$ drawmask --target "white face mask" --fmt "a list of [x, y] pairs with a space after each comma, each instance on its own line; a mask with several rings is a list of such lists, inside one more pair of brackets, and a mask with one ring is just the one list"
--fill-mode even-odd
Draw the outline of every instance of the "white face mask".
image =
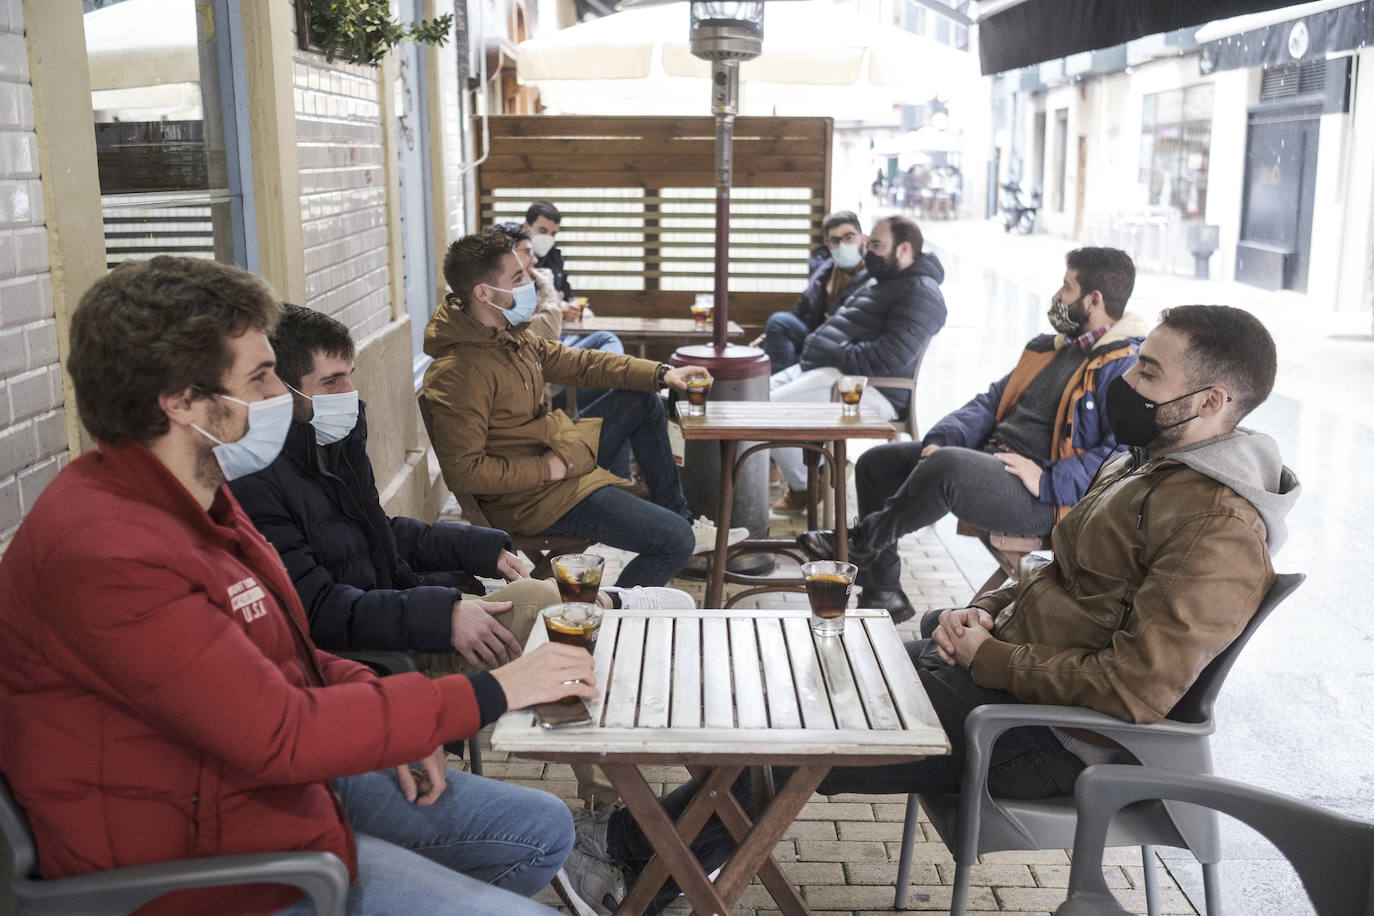
[[833, 257], [836, 265], [845, 270], [852, 270], [864, 259], [858, 242], [842, 244], [833, 249]]
[[555, 236], [548, 234], [539, 234], [531, 236], [531, 245], [532, 251], [536, 258], [543, 258], [555, 246]]
[[213, 396], [246, 406], [249, 412], [249, 426], [247, 431], [238, 441], [224, 442], [192, 423], [192, 427], [218, 445], [212, 450], [226, 480], [231, 481], [266, 468], [277, 458], [289, 429], [293, 414], [292, 398], [288, 392], [278, 396], [249, 403], [228, 395]]
[[316, 433], [316, 442], [320, 445], [329, 445], [346, 437], [356, 426], [359, 413], [359, 396], [356, 390], [340, 393], [309, 396], [297, 389], [288, 385], [297, 394], [312, 401], [313, 415], [310, 422]]

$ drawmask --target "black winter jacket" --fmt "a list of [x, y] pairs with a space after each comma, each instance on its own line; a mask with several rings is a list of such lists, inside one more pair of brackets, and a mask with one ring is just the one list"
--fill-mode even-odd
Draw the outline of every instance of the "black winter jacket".
[[[893, 277], [867, 286], [857, 292], [806, 340], [800, 359], [802, 370], [830, 367], [855, 375], [910, 377], [930, 340], [944, 326], [947, 311], [939, 286], [944, 277], [943, 267], [935, 254], [925, 253], [909, 267]], [[910, 398], [909, 392], [901, 389], [882, 389], [900, 415], [905, 414]]]
[[494, 576], [501, 551], [512, 547], [508, 534], [498, 530], [445, 523], [431, 525], [409, 517], [388, 518], [382, 509], [366, 447], [367, 431], [365, 410], [361, 407], [357, 426], [347, 437], [326, 447], [317, 446], [310, 423], [293, 422], [281, 454], [266, 470], [230, 482], [230, 488], [263, 536], [277, 549], [302, 601], [314, 641], [324, 649], [374, 649], [444, 651], [451, 649], [453, 605], [461, 593], [481, 594], [485, 591], [474, 575]]
[[[826, 260], [811, 275], [807, 287], [791, 310], [792, 314], [804, 323], [809, 332], [814, 332], [826, 320], [827, 298], [826, 290], [832, 271], [835, 267], [833, 260]], [[857, 291], [870, 281], [870, 277], [865, 268], [861, 263], [849, 282], [841, 289], [837, 299], [837, 310], [842, 307]]]

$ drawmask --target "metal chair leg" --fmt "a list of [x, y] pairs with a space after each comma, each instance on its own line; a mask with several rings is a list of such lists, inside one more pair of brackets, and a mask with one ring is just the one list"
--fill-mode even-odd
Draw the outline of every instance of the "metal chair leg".
[[1206, 916], [1221, 916], [1222, 912], [1220, 872], [1218, 863], [1207, 864], [1202, 864]]
[[894, 901], [894, 908], [900, 910], [907, 909], [914, 842], [918, 826], [919, 804], [917, 795], [912, 793], [907, 795], [907, 799]]
[[1159, 916], [1160, 910], [1157, 863], [1154, 847], [1150, 846], [1142, 846], [1142, 863], [1146, 894], [1147, 910], [1148, 916]]
[[971, 875], [971, 865], [956, 864], [955, 877], [950, 910], [950, 916], [965, 916], [968, 900]]

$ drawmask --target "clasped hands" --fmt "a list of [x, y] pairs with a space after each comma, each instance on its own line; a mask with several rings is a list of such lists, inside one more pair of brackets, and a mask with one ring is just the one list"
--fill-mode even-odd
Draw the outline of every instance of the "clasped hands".
[[987, 611], [973, 607], [944, 610], [939, 617], [939, 624], [932, 635], [940, 657], [946, 664], [968, 667], [977, 651], [984, 641], [992, 638], [993, 618]]

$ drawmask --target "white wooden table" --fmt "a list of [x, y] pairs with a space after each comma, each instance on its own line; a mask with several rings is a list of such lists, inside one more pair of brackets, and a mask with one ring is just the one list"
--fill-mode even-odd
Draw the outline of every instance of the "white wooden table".
[[[841, 638], [814, 638], [806, 609], [655, 611], [607, 610], [593, 658], [601, 696], [589, 703], [593, 724], [557, 730], [543, 729], [528, 710], [510, 711], [500, 719], [491, 738], [494, 749], [538, 760], [600, 764], [657, 852], [617, 912], [641, 914], [670, 872], [698, 913], [727, 913], [757, 873], [785, 914], [810, 913], [770, 853], [832, 766], [903, 762], [949, 752], [949, 744], [887, 612], [851, 609]], [[700, 790], [676, 824], [671, 822], [639, 771], [640, 764], [685, 764]], [[745, 766], [793, 765], [791, 776], [753, 822], [728, 789]], [[713, 884], [687, 846], [714, 812], [734, 836], [739, 846]], [[534, 630], [527, 647], [533, 649], [547, 640], [542, 627]]]

